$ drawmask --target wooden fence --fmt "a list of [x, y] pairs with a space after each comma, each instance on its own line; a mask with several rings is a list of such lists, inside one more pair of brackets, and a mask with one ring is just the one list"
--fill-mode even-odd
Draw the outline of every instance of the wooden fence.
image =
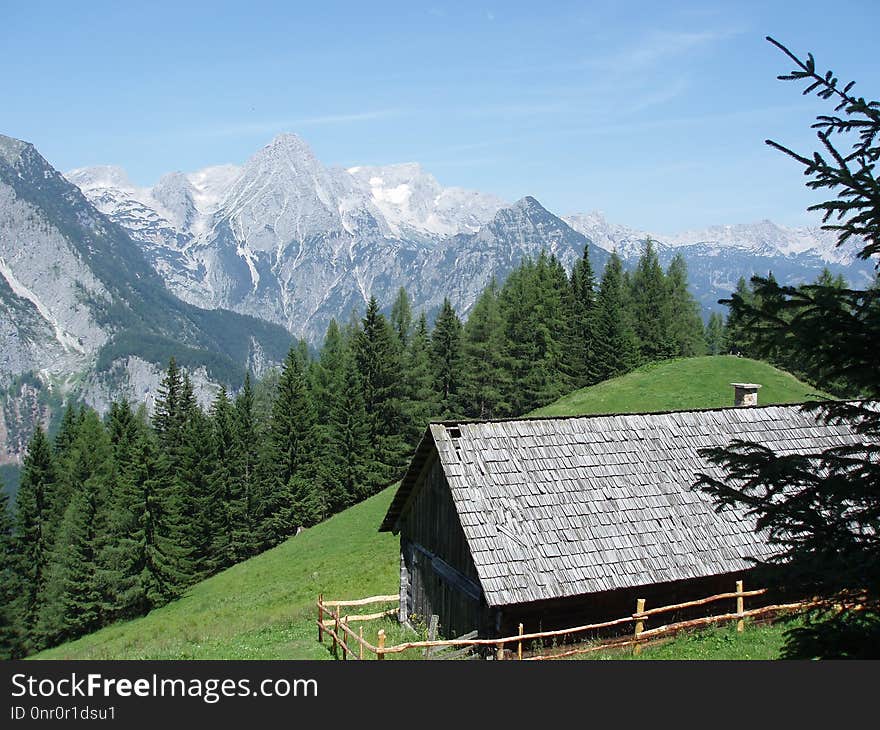
[[[632, 647], [633, 653], [638, 654], [644, 644], [679, 631], [736, 619], [738, 632], [743, 632], [745, 618], [763, 616], [805, 608], [809, 603], [774, 604], [745, 611], [745, 599], [766, 594], [767, 589], [743, 591], [743, 581], [737, 581], [735, 591], [677, 604], [646, 609], [644, 599], [637, 599], [636, 610], [632, 615], [608, 621], [550, 631], [524, 633], [521, 623], [517, 635], [490, 639], [466, 638], [442, 640], [411, 641], [386, 647], [386, 632], [379, 629], [375, 645], [364, 639], [362, 624], [357, 632], [349, 625], [397, 615], [397, 608], [368, 614], [340, 615], [341, 607], [358, 607], [399, 601], [399, 595], [378, 596], [352, 601], [325, 601], [320, 594], [317, 603], [318, 640], [323, 643], [325, 632], [332, 638], [332, 652], [335, 658], [347, 658], [363, 660], [367, 651], [380, 661], [390, 654], [397, 654], [413, 649], [429, 650], [444, 647], [480, 649], [498, 661], [510, 658], [528, 661], [553, 660], [608, 649]], [[590, 632], [624, 626], [633, 624], [632, 633], [585, 646], [581, 646], [553, 653], [539, 653], [524, 657], [524, 643], [554, 641]], [[645, 623], [654, 616], [698, 607], [724, 600], [735, 600], [735, 611], [676, 622], [646, 629]]]

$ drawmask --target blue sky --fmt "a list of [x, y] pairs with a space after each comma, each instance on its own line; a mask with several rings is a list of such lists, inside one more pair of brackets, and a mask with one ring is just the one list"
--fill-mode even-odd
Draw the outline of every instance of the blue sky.
[[880, 67], [873, 38], [880, 19], [880, 3], [839, 1], [830, 14], [821, 3], [602, 2], [404, 3], [283, 2], [17, 3], [4, 0], [0, 28], [2, 108], [0, 132], [31, 141], [60, 170], [106, 162], [123, 166], [137, 184], [153, 184], [163, 173], [244, 160], [281, 130], [301, 133], [324, 163], [346, 165], [419, 161], [444, 184], [477, 188], [514, 200], [528, 193], [559, 215], [601, 209], [610, 220], [660, 233], [718, 223], [748, 222], [765, 218], [796, 225], [811, 221], [803, 210], [817, 195], [805, 189], [797, 164], [762, 144], [769, 137], [809, 152], [815, 143], [809, 124], [823, 106], [775, 77], [790, 70], [790, 62], [763, 39], [770, 34], [801, 54], [812, 50], [821, 68], [830, 67], [869, 99], [880, 97]]

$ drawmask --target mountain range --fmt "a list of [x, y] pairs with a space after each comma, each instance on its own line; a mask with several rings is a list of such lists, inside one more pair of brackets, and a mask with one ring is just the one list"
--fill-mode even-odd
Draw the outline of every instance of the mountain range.
[[416, 163], [351, 168], [324, 167], [301, 137], [285, 133], [275, 138], [241, 166], [221, 165], [186, 174], [177, 172], [163, 176], [153, 188], [137, 188], [119, 167], [80, 168], [66, 173], [97, 209], [128, 230], [172, 291], [183, 300], [202, 306], [221, 307], [273, 321], [314, 343], [319, 341], [331, 317], [344, 317], [371, 295], [388, 305], [399, 286], [406, 286], [417, 308], [433, 314], [448, 295], [460, 313], [466, 313], [492, 275], [501, 280], [522, 257], [547, 248], [569, 267], [590, 242], [596, 270], [600, 272], [609, 251], [617, 250], [628, 266], [635, 266], [648, 236], [654, 239], [664, 265], [679, 251], [688, 262], [692, 289], [706, 311], [720, 308], [716, 300], [732, 292], [738, 277], [771, 271], [784, 284], [815, 279], [825, 266], [860, 287], [872, 281], [872, 265], [835, 246], [835, 235], [817, 228], [792, 229], [764, 221], [664, 236], [609, 223], [600, 213], [557, 217], [529, 196], [511, 204], [491, 194], [443, 186]]
[[[218, 165], [190, 173], [172, 172], [148, 188], [135, 186], [119, 166], [82, 167], [62, 175], [28, 143], [0, 135], [0, 464], [19, 455], [35, 421], [47, 420], [54, 404], [69, 393], [103, 411], [116, 396], [149, 404], [156, 394], [162, 370], [171, 354], [188, 367], [204, 402], [224, 383], [236, 388], [247, 369], [258, 374], [281, 360], [294, 335], [318, 345], [331, 318], [346, 319], [372, 295], [389, 307], [399, 287], [406, 286], [415, 307], [433, 316], [446, 296], [464, 316], [493, 276], [500, 281], [525, 257], [549, 250], [568, 268], [588, 248], [597, 274], [614, 249], [633, 267], [649, 234], [607, 222], [599, 213], [558, 217], [529, 195], [511, 204], [491, 194], [444, 186], [416, 163], [342, 168], [324, 166], [300, 137], [286, 133], [275, 138], [242, 165]], [[783, 284], [813, 280], [826, 266], [858, 287], [871, 283], [874, 267], [835, 247], [833, 235], [817, 229], [790, 229], [765, 221], [753, 225], [724, 226], [673, 236], [653, 235], [663, 264], [679, 251], [686, 257], [693, 291], [707, 310], [733, 289], [739, 277], [772, 270]]]

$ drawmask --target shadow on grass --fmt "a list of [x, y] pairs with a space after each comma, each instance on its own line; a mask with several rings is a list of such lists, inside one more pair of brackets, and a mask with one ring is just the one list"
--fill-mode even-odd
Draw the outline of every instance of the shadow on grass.
[[782, 659], [880, 659], [880, 615], [867, 611], [846, 611], [833, 615], [808, 616], [802, 625], [787, 629], [781, 655]]

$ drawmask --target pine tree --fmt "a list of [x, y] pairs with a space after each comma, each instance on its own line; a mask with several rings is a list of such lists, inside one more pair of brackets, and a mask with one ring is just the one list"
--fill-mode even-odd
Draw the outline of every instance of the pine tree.
[[354, 354], [348, 352], [344, 360], [343, 381], [340, 391], [336, 393], [331, 403], [329, 439], [330, 451], [334, 456], [332, 466], [327, 469], [328, 507], [330, 512], [337, 512], [370, 494], [372, 486], [385, 477], [383, 473], [376, 473], [376, 464], [370, 461], [369, 424], [363, 402], [363, 388]]
[[273, 406], [266, 447], [261, 452], [257, 469], [259, 507], [257, 531], [261, 548], [269, 547], [277, 544], [293, 533], [298, 526], [313, 524], [316, 516], [311, 510], [317, 505], [323, 506], [321, 485], [317, 482], [316, 455], [317, 438], [315, 422], [316, 418], [306, 370], [307, 365], [299, 348], [295, 346], [290, 349], [279, 379], [277, 396]]
[[576, 371], [573, 375], [573, 386], [577, 388], [593, 384], [599, 381], [599, 375], [596, 371], [595, 357], [597, 329], [596, 281], [589, 256], [589, 247], [585, 246], [582, 258], [575, 262], [570, 277], [570, 286], [572, 299], [573, 359]]
[[49, 538], [50, 500], [57, 481], [57, 475], [51, 447], [44, 431], [38, 426], [29, 444], [23, 463], [21, 481], [17, 495], [13, 537], [15, 614], [17, 618], [20, 637], [20, 652], [27, 654], [39, 646], [39, 639], [36, 629], [40, 606], [40, 599], [44, 592], [52, 546]]
[[668, 289], [669, 309], [669, 333], [673, 346], [671, 357], [692, 357], [706, 353], [706, 340], [699, 305], [688, 290], [687, 266], [682, 253], [677, 253], [673, 258], [667, 270], [666, 281]]
[[[724, 351], [751, 357], [754, 353], [754, 333], [748, 323], [742, 309], [736, 308], [731, 308], [726, 321]], [[739, 278], [734, 294], [743, 304], [749, 307], [758, 305], [754, 292], [746, 282], [744, 277]]]
[[363, 387], [365, 408], [367, 415], [370, 450], [369, 456], [375, 467], [371, 472], [376, 480], [369, 488], [371, 493], [386, 485], [401, 473], [408, 456], [408, 450], [404, 435], [406, 430], [406, 415], [401, 396], [403, 374], [398, 350], [395, 344], [393, 331], [384, 316], [380, 313], [377, 301], [374, 296], [369, 302], [361, 330], [355, 340], [354, 351]]
[[262, 430], [259, 425], [255, 409], [255, 396], [251, 381], [250, 372], [245, 375], [244, 385], [234, 402], [234, 458], [243, 486], [246, 512], [242, 526], [241, 541], [245, 556], [254, 555], [257, 549], [257, 541], [254, 533], [257, 522], [256, 481], [257, 445], [262, 437]]
[[433, 368], [433, 382], [440, 410], [440, 416], [445, 419], [455, 418], [460, 412], [460, 396], [462, 372], [462, 358], [461, 341], [462, 327], [461, 322], [448, 299], [444, 300], [431, 335], [431, 360]]
[[13, 516], [9, 507], [8, 496], [1, 480], [0, 483], [0, 660], [9, 660], [17, 657], [18, 649], [18, 619], [15, 608], [15, 556], [13, 544]]
[[405, 288], [400, 286], [398, 293], [391, 310], [390, 321], [393, 330], [396, 336], [399, 347], [401, 352], [405, 351], [409, 344], [413, 326], [412, 309], [410, 300]]
[[642, 362], [652, 362], [672, 357], [674, 350], [674, 341], [670, 332], [671, 314], [670, 292], [652, 240], [648, 238], [645, 243], [645, 248], [633, 275], [630, 293], [632, 299], [633, 323], [639, 346], [639, 357]]
[[462, 394], [463, 411], [466, 416], [478, 418], [493, 418], [511, 413], [503, 394], [509, 390], [504, 381], [506, 371], [503, 355], [503, 325], [498, 302], [499, 291], [494, 276], [475, 304], [463, 329], [462, 358], [463, 377]]
[[49, 646], [94, 630], [100, 626], [104, 618], [102, 610], [104, 604], [99, 565], [99, 557], [108, 539], [108, 501], [113, 469], [112, 448], [108, 434], [95, 412], [89, 409], [83, 413], [76, 437], [69, 447], [63, 462], [61, 479], [69, 484], [70, 501], [55, 538], [41, 596], [35, 632], [41, 645]]
[[212, 469], [209, 479], [210, 502], [206, 505], [210, 515], [211, 534], [210, 539], [210, 571], [221, 570], [242, 560], [248, 555], [247, 533], [248, 513], [247, 497], [243, 471], [237, 458], [235, 413], [224, 388], [220, 390], [211, 407], [211, 437]]
[[434, 384], [431, 350], [431, 339], [428, 328], [426, 313], [422, 311], [413, 329], [407, 349], [404, 354], [403, 383], [401, 404], [404, 414], [404, 425], [402, 436], [408, 452], [411, 453], [421, 438], [430, 419], [437, 417], [441, 410]]
[[162, 445], [167, 447], [176, 448], [180, 442], [183, 420], [183, 411], [181, 402], [183, 385], [182, 375], [174, 357], [172, 357], [158, 389], [158, 396], [156, 400], [153, 421], [153, 425]]
[[724, 318], [719, 312], [712, 312], [707, 323], [704, 337], [706, 341], [709, 355], [721, 355], [724, 351]]
[[631, 323], [626, 301], [621, 260], [616, 253], [612, 253], [603, 273], [597, 300], [597, 344], [595, 358], [597, 376], [603, 380], [629, 372], [638, 362], [638, 341]]
[[[117, 460], [116, 477], [108, 523], [110, 538], [102, 553], [101, 561], [104, 571], [103, 581], [107, 588], [105, 602], [111, 618], [129, 618], [141, 615], [153, 608], [163, 605], [179, 594], [188, 578], [177, 570], [182, 560], [181, 550], [173, 543], [173, 516], [170, 512], [172, 488], [154, 435], [143, 420], [135, 416], [133, 433], [126, 437], [128, 443], [123, 447], [128, 455], [121, 461]], [[111, 424], [111, 441], [114, 430]]]

